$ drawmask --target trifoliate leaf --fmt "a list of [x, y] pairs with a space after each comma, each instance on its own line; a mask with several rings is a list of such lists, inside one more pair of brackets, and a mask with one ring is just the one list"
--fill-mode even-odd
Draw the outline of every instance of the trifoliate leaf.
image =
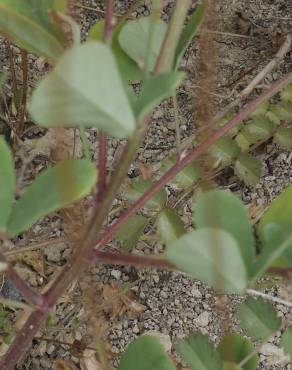
[[247, 154], [244, 153], [240, 155], [235, 163], [234, 170], [235, 174], [239, 177], [240, 180], [244, 181], [247, 185], [254, 186], [259, 182], [261, 174], [262, 168], [261, 162], [257, 159]]
[[135, 128], [135, 119], [112, 53], [108, 46], [97, 42], [90, 42], [79, 46], [74, 47], [67, 51], [59, 61], [55, 69], [42, 81], [33, 94], [29, 110], [35, 121], [44, 127], [95, 127], [115, 137], [126, 137], [131, 135]]
[[249, 296], [244, 303], [240, 305], [237, 311], [237, 317], [240, 323], [240, 326], [244, 329], [248, 336], [252, 337], [254, 340], [258, 340], [265, 341], [274, 333], [280, 328], [281, 324], [281, 319], [277, 316], [277, 312], [271, 304], [266, 302], [261, 298], [256, 299]]
[[246, 270], [239, 246], [233, 236], [224, 230], [212, 228], [203, 228], [205, 229], [196, 230], [186, 234], [167, 246], [166, 255], [167, 259], [183, 271], [191, 275], [195, 278], [203, 281], [212, 287], [223, 291], [227, 293], [237, 293], [241, 292], [245, 289], [247, 282], [247, 275]]
[[177, 351], [183, 359], [187, 364], [191, 370], [222, 370], [222, 361], [219, 354], [215, 348], [214, 344], [210, 342], [207, 336], [198, 332], [193, 334], [189, 338], [179, 341], [176, 346]]

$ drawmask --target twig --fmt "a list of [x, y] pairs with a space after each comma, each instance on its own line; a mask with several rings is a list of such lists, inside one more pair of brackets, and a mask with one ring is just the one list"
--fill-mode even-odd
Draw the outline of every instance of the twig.
[[0, 304], [4, 306], [11, 307], [19, 309], [22, 309], [28, 311], [33, 309], [28, 305], [22, 302], [16, 301], [10, 299], [6, 299], [1, 297], [0, 300]]
[[9, 41], [7, 42], [8, 46], [8, 50], [10, 69], [12, 85], [12, 91], [14, 101], [16, 99], [17, 91], [17, 82], [15, 68], [14, 59], [14, 55], [11, 43]]
[[259, 296], [263, 298], [271, 301], [276, 303], [284, 305], [288, 307], [292, 307], [292, 302], [286, 301], [282, 299], [275, 297], [272, 296], [268, 294], [252, 289], [248, 289], [247, 288], [246, 293], [250, 295]]
[[23, 253], [25, 252], [43, 248], [53, 246], [59, 243], [65, 243], [67, 239], [63, 238], [56, 238], [58, 239], [54, 239], [38, 243], [30, 245], [23, 247], [18, 248], [4, 252], [3, 253], [5, 257], [13, 256], [17, 254]]

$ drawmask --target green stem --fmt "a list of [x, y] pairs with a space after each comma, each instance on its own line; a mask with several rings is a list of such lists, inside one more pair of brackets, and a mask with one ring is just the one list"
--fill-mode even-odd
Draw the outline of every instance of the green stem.
[[185, 20], [189, 9], [192, 2], [191, 0], [177, 0], [174, 9], [173, 13], [167, 32], [166, 36], [163, 43], [161, 52], [158, 58], [157, 63], [155, 69], [156, 73], [163, 73], [168, 72], [171, 70], [176, 49], [181, 33], [183, 29]]

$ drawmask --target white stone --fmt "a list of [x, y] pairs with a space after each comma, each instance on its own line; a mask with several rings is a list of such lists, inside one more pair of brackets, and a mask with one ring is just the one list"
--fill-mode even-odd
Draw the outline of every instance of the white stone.
[[283, 349], [278, 347], [273, 344], [269, 343], [266, 343], [261, 347], [260, 352], [262, 355], [266, 357], [266, 364], [269, 366], [279, 365], [284, 366], [288, 363], [289, 363], [289, 356], [285, 356]]
[[111, 276], [112, 276], [117, 280], [119, 280], [121, 277], [121, 271], [117, 270], [112, 270], [111, 272]]
[[195, 320], [195, 323], [200, 327], [204, 327], [208, 326], [209, 322], [209, 315], [208, 311], [206, 311], [202, 312]]

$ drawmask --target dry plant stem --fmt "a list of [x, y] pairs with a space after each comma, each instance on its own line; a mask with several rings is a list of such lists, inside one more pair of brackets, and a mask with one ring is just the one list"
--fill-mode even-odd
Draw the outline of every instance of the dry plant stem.
[[112, 224], [104, 233], [99, 240], [96, 246], [97, 249], [102, 247], [110, 240], [120, 227], [124, 223], [149, 200], [164, 186], [186, 166], [208, 150], [215, 142], [227, 133], [230, 129], [239, 124], [251, 114], [255, 110], [257, 106], [266, 101], [292, 80], [292, 71], [280, 80], [276, 82], [271, 86], [263, 91], [261, 95], [252, 101], [240, 112], [236, 116], [215, 132], [203, 142], [192, 150], [185, 156], [183, 157], [174, 165], [156, 182], [135, 202], [121, 215], [119, 219]]
[[[50, 287], [44, 296], [44, 310], [37, 309], [31, 313], [28, 319], [18, 334], [14, 339], [7, 352], [2, 358], [0, 364], [1, 370], [13, 370], [18, 361], [30, 346], [32, 340], [42, 325], [50, 308], [54, 306], [58, 298], [62, 296], [68, 286], [89, 267], [92, 261], [92, 252], [96, 243], [97, 235], [100, 232], [110, 210], [113, 201], [121, 185], [127, 174], [129, 167], [135, 156], [148, 123], [149, 117], [147, 117], [140, 129], [136, 131], [132, 138], [129, 139], [113, 177], [111, 182], [104, 192], [99, 207], [95, 211], [91, 221], [84, 233], [82, 244], [77, 248], [72, 258], [64, 267], [61, 272], [52, 283]], [[168, 28], [165, 44], [171, 44], [174, 51], [177, 43], [167, 43], [167, 39], [173, 37], [178, 38], [177, 34], [179, 34], [184, 23], [186, 13], [181, 14], [180, 10], [177, 5], [172, 16], [176, 21], [171, 21]], [[160, 60], [164, 66], [164, 58], [168, 57], [167, 52]], [[159, 67], [156, 73], [160, 73]], [[170, 29], [176, 28], [175, 32]], [[184, 17], [179, 21], [179, 17]], [[181, 29], [176, 25], [181, 25]]]
[[14, 55], [11, 43], [8, 40], [8, 50], [10, 69], [12, 85], [12, 89], [13, 97], [15, 100], [17, 89], [17, 82], [15, 68], [14, 59]]
[[254, 77], [254, 78], [244, 90], [239, 93], [237, 98], [231, 103], [221, 112], [220, 111], [220, 116], [214, 117], [217, 119], [221, 118], [233, 108], [237, 105], [252, 92], [267, 75], [274, 69], [290, 50], [292, 42], [292, 34], [286, 35], [284, 43], [283, 43], [275, 56], [265, 67], [261, 72]]
[[161, 52], [158, 58], [157, 63], [155, 69], [156, 73], [162, 73], [171, 71], [176, 48], [181, 32], [184, 26], [184, 22], [188, 11], [192, 2], [191, 0], [178, 0], [175, 4], [174, 12], [172, 13], [176, 16], [172, 16], [167, 32], [166, 38], [165, 38], [163, 43]]
[[23, 131], [26, 112], [27, 99], [28, 85], [28, 54], [26, 50], [22, 49], [21, 48], [22, 68], [22, 72], [23, 76], [22, 81], [22, 93], [21, 104], [19, 112], [19, 117], [17, 127], [17, 133], [20, 137]]

